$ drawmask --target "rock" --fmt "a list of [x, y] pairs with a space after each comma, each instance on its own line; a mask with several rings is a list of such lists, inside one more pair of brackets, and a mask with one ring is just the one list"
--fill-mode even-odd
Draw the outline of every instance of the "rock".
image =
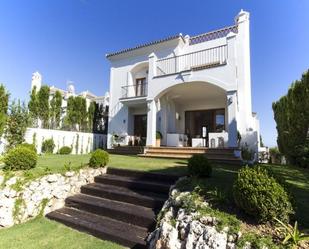
[[75, 172], [73, 171], [69, 171], [65, 173], [66, 178], [67, 177], [71, 177], [75, 175]]
[[[228, 235], [229, 228], [225, 227], [221, 232], [217, 231], [216, 226], [219, 220], [215, 217], [207, 216], [202, 216], [197, 212], [188, 212], [182, 208], [183, 199], [189, 197], [190, 192], [180, 192], [174, 189], [170, 191], [170, 197], [165, 203], [161, 211], [164, 213], [159, 226], [148, 238], [150, 249], [179, 249], [177, 248], [186, 249], [236, 249], [235, 241], [237, 240], [237, 235]], [[208, 202], [199, 203], [200, 207], [208, 206]], [[171, 225], [171, 220], [176, 221], [176, 228]]]
[[161, 235], [159, 240], [157, 240], [157, 241], [154, 248], [157, 249], [179, 249], [181, 248], [181, 244], [178, 239], [178, 232], [173, 226], [166, 222], [164, 222], [161, 228], [160, 233]]
[[5, 185], [8, 186], [14, 185], [17, 181], [18, 178], [15, 176], [13, 177], [11, 177], [11, 178], [7, 180]]
[[53, 174], [54, 175], [50, 175], [46, 178], [47, 182], [52, 183], [57, 181], [58, 180], [57, 175]]
[[4, 176], [2, 175], [0, 175], [0, 186], [2, 184], [4, 180]]

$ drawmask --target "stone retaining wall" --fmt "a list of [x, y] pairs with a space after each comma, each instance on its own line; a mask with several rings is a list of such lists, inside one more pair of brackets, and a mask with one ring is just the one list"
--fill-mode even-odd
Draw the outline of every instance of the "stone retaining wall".
[[2, 188], [0, 191], [0, 227], [8, 227], [18, 223], [24, 222], [41, 214], [44, 215], [52, 211], [63, 207], [65, 199], [69, 196], [79, 193], [81, 186], [93, 182], [95, 176], [106, 173], [106, 168], [93, 169], [91, 168], [87, 168], [77, 171], [79, 172], [69, 171], [64, 174], [53, 174], [47, 175], [29, 182], [22, 186], [20, 191], [14, 190], [20, 181], [21, 183], [23, 178], [15, 176], [11, 178], [4, 183], [4, 176], [0, 174], [0, 183], [2, 183]]

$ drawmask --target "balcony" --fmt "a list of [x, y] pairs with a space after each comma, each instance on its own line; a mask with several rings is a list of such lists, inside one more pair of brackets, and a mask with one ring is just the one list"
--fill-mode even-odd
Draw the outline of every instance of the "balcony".
[[223, 45], [217, 47], [206, 49], [177, 56], [159, 59], [156, 61], [157, 76], [161, 76], [168, 75], [190, 70], [199, 70], [218, 66], [226, 64], [227, 58], [227, 45]]
[[121, 99], [128, 99], [141, 98], [145, 98], [147, 95], [147, 91], [148, 87], [147, 83], [145, 84], [141, 84], [131, 85], [123, 86], [122, 89], [122, 95]]

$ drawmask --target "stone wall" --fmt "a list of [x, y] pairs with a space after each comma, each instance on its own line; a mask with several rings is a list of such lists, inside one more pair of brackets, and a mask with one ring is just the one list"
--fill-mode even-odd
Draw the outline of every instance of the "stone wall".
[[95, 176], [106, 173], [106, 168], [93, 169], [91, 168], [85, 168], [76, 172], [72, 171], [69, 171], [64, 174], [50, 174], [26, 183], [25, 185], [19, 186], [23, 181], [23, 178], [15, 176], [6, 181], [4, 176], [0, 174], [0, 183], [2, 183], [2, 188], [0, 191], [0, 227], [8, 227], [18, 223], [24, 222], [39, 215], [44, 215], [52, 211], [63, 207], [65, 199], [69, 196], [79, 193], [81, 186], [93, 182]]
[[[192, 192], [182, 192], [175, 188], [170, 191], [169, 199], [165, 203], [159, 215], [160, 219], [155, 230], [148, 236], [149, 249], [223, 249], [252, 249], [257, 248], [245, 236], [240, 229], [234, 229], [226, 223], [222, 224], [222, 216], [209, 212], [199, 212], [203, 210], [211, 209], [211, 204], [204, 199], [201, 201], [195, 201], [192, 198]], [[271, 248], [278, 248], [264, 241], [260, 240], [259, 243], [260, 248], [266, 249]], [[192, 208], [189, 212], [188, 208], [188, 204]], [[259, 238], [263, 238], [262, 234]], [[230, 225], [234, 226], [231, 222]]]

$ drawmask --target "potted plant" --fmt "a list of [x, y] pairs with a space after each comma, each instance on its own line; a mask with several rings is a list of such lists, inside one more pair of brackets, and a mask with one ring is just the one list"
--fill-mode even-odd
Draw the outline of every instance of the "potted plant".
[[161, 143], [162, 135], [160, 131], [157, 131], [156, 134], [156, 147], [160, 147], [161, 145]]

